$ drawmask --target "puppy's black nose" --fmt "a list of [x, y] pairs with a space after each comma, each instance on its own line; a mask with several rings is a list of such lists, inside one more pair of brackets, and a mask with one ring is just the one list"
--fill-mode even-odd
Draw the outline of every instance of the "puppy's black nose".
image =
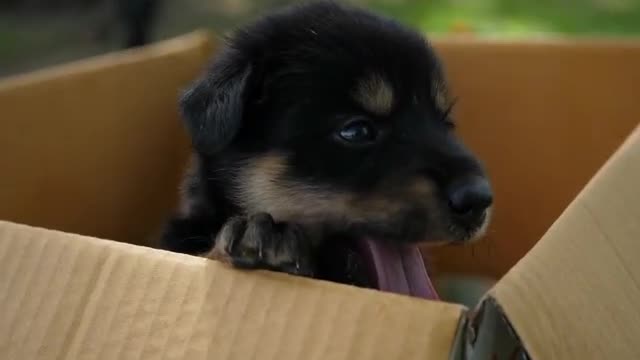
[[488, 181], [483, 178], [475, 177], [471, 179], [457, 183], [450, 187], [448, 194], [449, 205], [452, 211], [458, 215], [467, 216], [481, 215], [493, 202], [493, 195]]

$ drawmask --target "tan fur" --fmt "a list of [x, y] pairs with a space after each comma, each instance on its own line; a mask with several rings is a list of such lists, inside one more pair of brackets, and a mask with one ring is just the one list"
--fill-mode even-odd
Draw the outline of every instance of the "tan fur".
[[394, 101], [394, 93], [390, 84], [382, 77], [376, 74], [373, 74], [359, 82], [354, 93], [354, 99], [368, 111], [376, 115], [387, 115], [391, 113]]
[[216, 236], [215, 245], [210, 251], [202, 255], [207, 258], [220, 261], [226, 263], [230, 263], [231, 259], [228, 253], [226, 248], [232, 240], [233, 234], [232, 228], [228, 223], [220, 230]]
[[190, 216], [195, 204], [194, 204], [197, 200], [191, 197], [186, 194], [191, 181], [196, 178], [196, 171], [200, 165], [200, 161], [198, 157], [194, 154], [190, 156], [185, 173], [184, 179], [180, 187], [180, 202], [178, 212], [180, 216], [186, 218]]
[[470, 242], [474, 242], [480, 239], [485, 236], [489, 225], [491, 221], [492, 213], [492, 207], [491, 207], [486, 210], [486, 212], [485, 219], [483, 224], [482, 225], [476, 232], [473, 236]]
[[[418, 203], [428, 208], [431, 214], [431, 219], [424, 219], [437, 224], [446, 224], [448, 220], [444, 216], [434, 200], [434, 185], [424, 178], [417, 178], [406, 186], [394, 190], [360, 196], [287, 180], [283, 176], [287, 166], [286, 156], [279, 154], [270, 154], [252, 160], [246, 167], [238, 179], [238, 200], [247, 210], [248, 214], [263, 212], [270, 213], [277, 222], [285, 222], [289, 221], [312, 224], [318, 221], [329, 221], [344, 223], [375, 220], [383, 222], [406, 209], [409, 204]], [[490, 221], [491, 209], [488, 209], [484, 223], [468, 241], [474, 241], [484, 236]], [[449, 237], [444, 229], [433, 228], [433, 235], [440, 234], [444, 237]]]
[[348, 212], [349, 199], [347, 195], [324, 191], [307, 185], [295, 183], [287, 183], [282, 177], [286, 169], [286, 157], [273, 154], [254, 159], [245, 169], [243, 174], [239, 177], [238, 190], [239, 200], [249, 213], [266, 212], [272, 215], [276, 221], [288, 221], [294, 219], [301, 222], [305, 220], [313, 221], [325, 217], [329, 214], [343, 214]]
[[405, 189], [393, 194], [370, 194], [366, 196], [357, 196], [352, 194], [290, 181], [283, 178], [286, 167], [286, 157], [282, 155], [273, 154], [254, 159], [245, 169], [243, 174], [239, 177], [238, 190], [238, 199], [249, 213], [266, 212], [272, 215], [276, 221], [312, 222], [325, 219], [338, 221], [347, 220], [354, 222], [375, 219], [383, 221], [404, 209], [408, 201], [413, 201], [417, 198], [424, 198], [426, 202], [433, 193], [433, 187], [426, 181], [416, 181]]

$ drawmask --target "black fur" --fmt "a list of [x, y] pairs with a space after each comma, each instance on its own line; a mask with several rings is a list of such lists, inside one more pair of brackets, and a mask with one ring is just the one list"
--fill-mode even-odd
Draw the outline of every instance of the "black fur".
[[[203, 255], [213, 248], [222, 227], [240, 216], [245, 224], [233, 239], [225, 239], [225, 244], [243, 242], [247, 222], [255, 213], [272, 212], [276, 220], [260, 236], [273, 247], [272, 237], [291, 243], [303, 242], [309, 245], [303, 257], [313, 259], [315, 276], [348, 282], [331, 266], [356, 266], [348, 256], [336, 255], [336, 251], [351, 252], [346, 242], [334, 240], [366, 236], [392, 241], [469, 240], [486, 221], [491, 199], [483, 168], [478, 161], [456, 138], [447, 105], [440, 100], [445, 82], [439, 61], [427, 42], [417, 33], [391, 20], [357, 9], [326, 2], [317, 2], [289, 8], [263, 18], [236, 33], [205, 73], [182, 97], [180, 103], [187, 128], [193, 139], [194, 165], [185, 182], [183, 211], [168, 223], [162, 247], [174, 251]], [[372, 76], [380, 76], [391, 90], [393, 107], [387, 112], [373, 113], [353, 97], [359, 83]], [[338, 135], [351, 120], [364, 123], [378, 135], [370, 142], [348, 143]], [[256, 255], [239, 254], [226, 245], [208, 254], [220, 258], [231, 257], [230, 263], [250, 263], [263, 268], [275, 267], [259, 262]], [[255, 168], [266, 172], [259, 182], [252, 182], [248, 171], [259, 158], [272, 165]], [[283, 199], [256, 199], [275, 185]], [[303, 227], [305, 236], [281, 235], [287, 226]], [[455, 199], [457, 212], [452, 211], [451, 199]], [[295, 207], [298, 217], [287, 212]], [[280, 266], [281, 271], [297, 272]], [[478, 190], [484, 198], [478, 203]], [[465, 206], [472, 210], [457, 211]]]

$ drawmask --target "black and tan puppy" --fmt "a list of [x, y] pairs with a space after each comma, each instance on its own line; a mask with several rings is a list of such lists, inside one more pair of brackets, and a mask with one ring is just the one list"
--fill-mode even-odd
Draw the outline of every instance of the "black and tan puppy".
[[465, 242], [478, 236], [486, 226], [492, 195], [482, 167], [456, 137], [441, 66], [433, 51], [421, 36], [395, 22], [364, 11], [322, 1], [289, 8], [265, 17], [235, 34], [204, 75], [184, 93], [180, 104], [194, 145], [192, 164], [184, 183], [182, 208], [168, 226], [162, 242], [165, 249], [226, 260], [238, 267], [268, 269], [367, 286], [366, 276], [358, 273], [358, 258], [350, 244], [353, 239], [365, 237], [381, 241], [413, 243], [435, 241]]

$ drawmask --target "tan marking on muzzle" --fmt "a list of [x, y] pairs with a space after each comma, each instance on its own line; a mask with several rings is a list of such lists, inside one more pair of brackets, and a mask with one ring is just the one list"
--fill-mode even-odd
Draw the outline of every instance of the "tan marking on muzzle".
[[237, 182], [238, 189], [236, 201], [249, 213], [267, 212], [277, 221], [313, 222], [327, 220], [347, 222], [355, 222], [375, 219], [382, 221], [402, 211], [410, 201], [414, 201], [413, 196], [425, 196], [432, 192], [432, 187], [425, 181], [415, 183], [401, 191], [386, 196], [379, 194], [359, 195], [331, 190], [320, 186], [316, 186], [284, 178], [287, 167], [286, 156], [279, 154], [270, 154], [253, 159], [242, 171]]
[[340, 213], [346, 211], [347, 198], [343, 195], [332, 192], [323, 192], [314, 187], [287, 181], [284, 177], [287, 167], [285, 156], [277, 154], [270, 154], [253, 159], [241, 172], [238, 179], [238, 201], [248, 214], [262, 212], [268, 213], [277, 221], [287, 221], [293, 219], [310, 219], [325, 217], [327, 213]]
[[483, 238], [486, 234], [491, 221], [492, 213], [492, 207], [488, 207], [490, 208], [486, 209], [486, 213], [485, 218], [483, 223], [478, 229], [475, 233], [470, 241], [474, 242]]

